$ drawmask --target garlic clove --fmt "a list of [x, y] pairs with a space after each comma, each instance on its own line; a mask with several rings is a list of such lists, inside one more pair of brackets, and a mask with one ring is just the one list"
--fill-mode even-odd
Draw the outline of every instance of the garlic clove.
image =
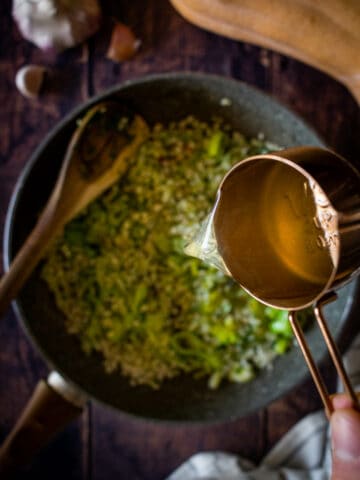
[[126, 25], [120, 22], [116, 22], [113, 28], [110, 42], [106, 56], [115, 62], [119, 62], [123, 61], [128, 60], [133, 57], [139, 48], [141, 43], [139, 39], [136, 38], [132, 30]]
[[15, 81], [16, 86], [20, 92], [26, 97], [31, 98], [36, 98], [39, 94], [42, 87], [47, 70], [45, 67], [37, 65], [26, 65], [19, 69], [16, 74]]

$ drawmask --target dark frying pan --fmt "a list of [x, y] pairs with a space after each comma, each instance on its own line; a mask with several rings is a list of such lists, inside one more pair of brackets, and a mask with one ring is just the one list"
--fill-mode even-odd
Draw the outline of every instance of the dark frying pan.
[[[324, 145], [321, 139], [298, 117], [269, 97], [239, 82], [209, 75], [185, 73], [153, 76], [123, 84], [92, 99], [65, 118], [50, 134], [34, 153], [20, 177], [13, 194], [6, 222], [4, 245], [5, 264], [6, 268], [30, 231], [54, 184], [69, 139], [77, 119], [91, 105], [102, 99], [116, 97], [127, 107], [141, 114], [149, 124], [159, 121], [165, 123], [192, 114], [206, 121], [214, 115], [221, 116], [236, 129], [253, 136], [263, 131], [266, 138], [284, 147], [303, 144]], [[208, 390], [205, 382], [185, 376], [169, 381], [158, 390], [130, 386], [128, 381], [118, 373], [105, 374], [101, 358], [96, 355], [87, 356], [81, 351], [78, 339], [65, 333], [63, 316], [56, 308], [52, 297], [36, 270], [22, 290], [14, 304], [17, 315], [35, 345], [41, 352], [51, 367], [61, 374], [64, 379], [87, 397], [137, 417], [176, 422], [218, 422], [238, 418], [263, 407], [301, 382], [309, 373], [297, 348], [276, 360], [272, 369], [263, 371], [255, 380], [245, 384], [225, 384], [215, 391]], [[55, 431], [63, 421], [82, 410], [67, 403], [56, 391], [56, 386], [50, 389], [44, 381], [33, 398], [31, 417], [41, 416], [41, 422]], [[327, 307], [326, 317], [336, 340], [340, 343], [352, 321], [357, 305], [358, 282], [353, 282], [341, 290], [337, 301]], [[315, 326], [308, 333], [308, 342], [318, 363], [326, 356], [326, 349]], [[17, 433], [22, 429], [22, 420], [6, 445], [16, 444]], [[26, 428], [27, 435], [33, 435], [32, 428]], [[45, 433], [38, 445], [45, 441]], [[224, 97], [230, 101], [221, 102]]]

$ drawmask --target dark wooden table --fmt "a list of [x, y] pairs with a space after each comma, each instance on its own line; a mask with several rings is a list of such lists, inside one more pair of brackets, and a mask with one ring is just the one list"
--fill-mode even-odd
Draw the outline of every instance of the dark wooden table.
[[[18, 175], [33, 150], [50, 129], [68, 112], [90, 96], [122, 81], [151, 73], [188, 70], [214, 73], [245, 81], [272, 95], [295, 111], [317, 130], [330, 145], [340, 153], [358, 162], [360, 158], [360, 122], [358, 106], [344, 87], [326, 75], [297, 61], [258, 47], [223, 38], [192, 26], [179, 16], [166, 0], [103, 1], [105, 15], [117, 17], [132, 27], [143, 44], [135, 58], [122, 64], [116, 64], [105, 58], [110, 29], [104, 28], [84, 46], [56, 55], [45, 54], [22, 38], [11, 18], [11, 1], [3, 0], [0, 4], [0, 19], [1, 25], [0, 56], [0, 235], [2, 235], [5, 216], [11, 193]], [[192, 454], [199, 451], [217, 449], [238, 453], [257, 462], [291, 426], [308, 412], [321, 408], [320, 401], [310, 380], [285, 397], [253, 415], [225, 425], [194, 427], [174, 427], [132, 419], [95, 403], [89, 405], [80, 419], [68, 427], [38, 457], [27, 473], [20, 478], [95, 480], [109, 479], [160, 480]], [[0, 324], [0, 442], [4, 438], [16, 420], [38, 379], [47, 375], [48, 368], [22, 331], [10, 310]], [[40, 99], [30, 100], [22, 97], [15, 88], [14, 77], [19, 67], [30, 62], [49, 66], [53, 72], [51, 87]]]

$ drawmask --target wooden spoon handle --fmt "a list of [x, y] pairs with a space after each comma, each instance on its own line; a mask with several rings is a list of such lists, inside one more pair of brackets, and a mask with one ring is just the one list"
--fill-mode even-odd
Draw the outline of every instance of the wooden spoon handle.
[[54, 223], [51, 216], [44, 212], [41, 217], [12, 262], [9, 269], [0, 280], [0, 318], [4, 314], [10, 304], [27, 280], [43, 255], [46, 248], [51, 240], [54, 236]]

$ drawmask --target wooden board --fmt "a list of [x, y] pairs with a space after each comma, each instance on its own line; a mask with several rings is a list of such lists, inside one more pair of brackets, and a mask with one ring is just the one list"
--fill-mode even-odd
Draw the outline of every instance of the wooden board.
[[171, 0], [174, 7], [189, 21], [208, 30], [236, 39], [241, 40], [272, 49], [300, 60], [328, 73], [347, 86], [360, 104], [360, 2], [356, 0], [320, 0], [314, 1], [290, 0]]

